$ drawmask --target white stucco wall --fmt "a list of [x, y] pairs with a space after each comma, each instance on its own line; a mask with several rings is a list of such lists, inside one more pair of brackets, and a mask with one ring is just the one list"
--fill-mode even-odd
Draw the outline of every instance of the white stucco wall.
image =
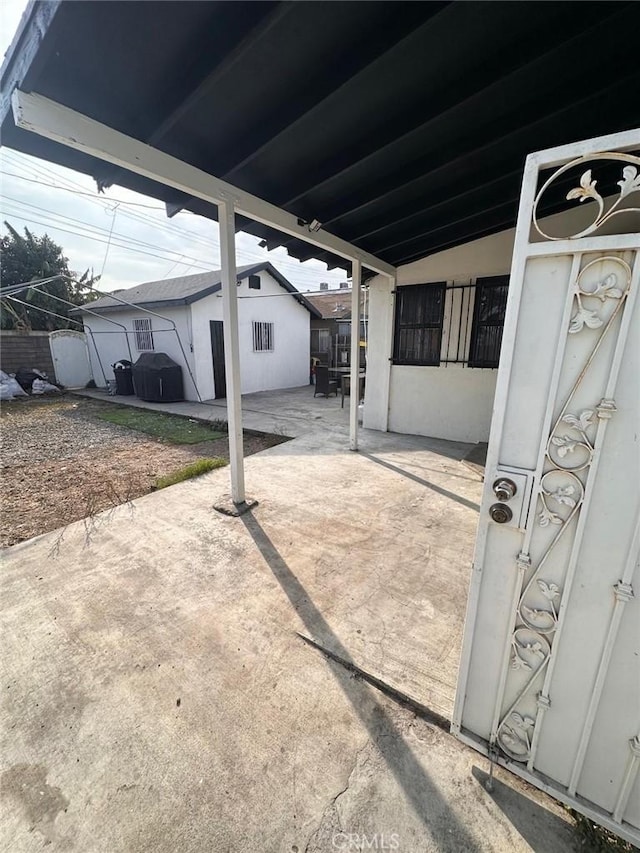
[[497, 370], [483, 369], [471, 369], [455, 363], [445, 367], [435, 367], [393, 366], [389, 406], [389, 430], [394, 432], [424, 435], [458, 441], [475, 442], [488, 440], [495, 390]]
[[[240, 360], [243, 393], [308, 385], [310, 357], [310, 313], [265, 271], [260, 274], [261, 290], [249, 290], [246, 278], [238, 288]], [[188, 306], [163, 309], [158, 309], [157, 313], [175, 322], [185, 353], [181, 351], [175, 332], [169, 331], [171, 324], [155, 316], [151, 317], [155, 352], [165, 352], [183, 367], [184, 392], [187, 400], [199, 400], [196, 388], [187, 369], [188, 363], [203, 400], [215, 398], [209, 321], [223, 319], [221, 294], [213, 294]], [[129, 334], [131, 357], [128, 353], [125, 333], [108, 320], [116, 321], [133, 331], [133, 319], [151, 316], [132, 309], [125, 311], [111, 312], [100, 317], [84, 316], [85, 325], [92, 329], [106, 376], [102, 374], [91, 337], [88, 333], [90, 358], [94, 379], [99, 387], [115, 377], [111, 365], [124, 357], [135, 362], [140, 354], [135, 347], [135, 335]], [[253, 321], [274, 323], [274, 352], [253, 352]]]
[[[393, 348], [394, 299], [390, 279], [378, 276], [370, 281], [369, 344], [367, 362], [367, 377], [363, 425], [368, 428], [428, 436], [467, 442], [488, 441], [497, 375], [497, 369], [482, 369], [453, 364], [431, 367], [392, 365], [390, 359]], [[397, 286], [443, 281], [456, 284], [467, 284], [477, 278], [510, 274], [515, 228], [505, 231], [447, 250], [398, 268]], [[571, 233], [572, 226], [581, 227], [583, 211], [557, 215], [542, 220], [551, 234], [560, 226], [560, 233]], [[445, 310], [442, 353], [444, 358], [447, 342], [448, 312], [452, 307], [450, 291]], [[454, 328], [459, 317], [454, 313]]]
[[[364, 419], [364, 427], [469, 442], [488, 441], [497, 370], [472, 368], [458, 364], [427, 366], [392, 365], [394, 302], [390, 280], [379, 277], [372, 281], [370, 291], [369, 343]], [[456, 284], [466, 284], [479, 277], [509, 274], [514, 232], [509, 230], [398, 268], [398, 286], [441, 281]], [[446, 355], [449, 312], [454, 311], [452, 327], [457, 333], [460, 309], [459, 300], [453, 305], [453, 292], [447, 294], [441, 356]], [[468, 317], [469, 333], [473, 312], [472, 304]]]
[[[237, 289], [239, 299], [238, 304], [240, 363], [242, 382], [242, 393], [247, 393], [306, 385], [309, 381], [310, 349], [310, 313], [293, 296], [289, 295], [266, 270], [259, 273], [261, 283], [261, 290], [250, 290], [246, 278]], [[196, 380], [204, 399], [213, 399], [215, 395], [209, 321], [223, 319], [221, 294], [214, 294], [192, 304], [191, 311], [194, 345]], [[274, 352], [253, 352], [253, 321], [274, 323]]]
[[[88, 345], [93, 376], [97, 386], [103, 387], [107, 380], [115, 379], [111, 365], [121, 359], [130, 359], [135, 363], [140, 354], [136, 347], [136, 338], [133, 332], [134, 325], [133, 320], [148, 317], [151, 321], [154, 346], [154, 351], [167, 353], [174, 361], [182, 366], [184, 388], [186, 399], [198, 400], [194, 384], [190, 378], [187, 364], [193, 370], [192, 336], [190, 315], [187, 308], [177, 307], [157, 311], [167, 320], [133, 309], [106, 313], [101, 317], [84, 315], [83, 320], [87, 331]], [[171, 321], [175, 322], [184, 350], [183, 354]], [[104, 377], [94, 347], [94, 340], [106, 375]], [[127, 336], [113, 321], [126, 327], [130, 332]], [[131, 351], [131, 356], [127, 347], [127, 337]], [[89, 332], [89, 327], [93, 332], [93, 340]]]

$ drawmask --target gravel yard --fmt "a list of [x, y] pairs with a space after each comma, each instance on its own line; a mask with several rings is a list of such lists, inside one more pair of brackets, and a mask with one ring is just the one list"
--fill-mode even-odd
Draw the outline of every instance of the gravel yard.
[[[2, 443], [2, 480], [0, 546], [9, 546], [83, 518], [87, 520], [88, 536], [96, 513], [130, 501], [151, 491], [157, 478], [175, 471], [199, 459], [217, 457], [228, 459], [228, 437], [192, 444], [171, 444], [134, 430], [99, 420], [97, 415], [113, 405], [70, 395], [55, 398], [26, 398], [3, 404], [0, 419], [0, 436]], [[283, 436], [245, 435], [245, 456], [282, 442]]]

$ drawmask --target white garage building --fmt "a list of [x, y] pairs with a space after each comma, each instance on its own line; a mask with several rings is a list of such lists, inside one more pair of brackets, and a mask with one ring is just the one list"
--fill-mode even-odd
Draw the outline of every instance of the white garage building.
[[[147, 282], [125, 290], [119, 290], [75, 311], [81, 315], [87, 336], [93, 376], [97, 386], [101, 387], [114, 378], [113, 364], [123, 358], [135, 362], [142, 352], [165, 352], [183, 368], [185, 399], [194, 401], [226, 397], [221, 288], [221, 270], [165, 280]], [[240, 356], [242, 393], [308, 385], [310, 361], [310, 318], [319, 313], [271, 263], [263, 263], [237, 267]]]

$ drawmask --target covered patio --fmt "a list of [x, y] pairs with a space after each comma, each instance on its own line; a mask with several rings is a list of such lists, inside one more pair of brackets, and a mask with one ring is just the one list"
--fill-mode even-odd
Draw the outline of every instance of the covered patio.
[[15, 547], [5, 555], [2, 592], [4, 653], [3, 838], [11, 850], [36, 850], [45, 840], [61, 850], [184, 851], [251, 849], [327, 853], [351, 836], [396, 838], [399, 851], [528, 851], [537, 838], [547, 851], [570, 851], [570, 830], [557, 805], [516, 780], [500, 774], [493, 796], [484, 789], [486, 764], [448, 736], [481, 479], [458, 460], [465, 447], [365, 431], [359, 455], [344, 449], [345, 427], [330, 441], [313, 431], [247, 460], [247, 474], [260, 496], [260, 505], [238, 520], [213, 511], [213, 498], [227, 487], [227, 472], [220, 470]]
[[[219, 222], [232, 488], [233, 503], [242, 508], [246, 495], [242, 458], [235, 236], [238, 229], [262, 237], [264, 247], [284, 246], [296, 259], [318, 258], [352, 272], [352, 321], [360, 317], [361, 283], [375, 274], [389, 278], [393, 291], [399, 265], [514, 225], [524, 158], [532, 150], [629, 127], [638, 121], [629, 93], [638, 85], [638, 68], [631, 51], [618, 51], [620, 32], [633, 31], [639, 12], [634, 3], [581, 4], [577, 16], [575, 4], [335, 3], [329, 16], [323, 3], [266, 2], [262, 3], [82, 3], [33, 1], [26, 11], [3, 64], [0, 115], [3, 145], [91, 174], [100, 192], [115, 183], [164, 200], [169, 217], [184, 208]], [[562, 183], [539, 209], [540, 216], [567, 209]], [[358, 400], [351, 399], [349, 448], [358, 449]], [[351, 336], [351, 387], [358, 387], [359, 340]], [[594, 41], [617, 60], [602, 67], [590, 59]], [[148, 33], [141, 56], [137, 33]]]
[[[317, 419], [320, 427], [250, 459], [242, 465], [242, 430], [252, 414], [239, 395], [235, 231], [245, 230], [301, 259], [316, 257], [353, 274], [352, 318], [359, 318], [361, 283], [376, 273], [394, 282], [400, 264], [515, 224], [523, 160], [530, 150], [629, 127], [636, 119], [637, 62], [632, 50], [619, 50], [621, 30], [635, 31], [638, 4], [576, 4], [350, 3], [35, 3], [30, 6], [3, 67], [2, 144], [94, 175], [100, 190], [117, 183], [165, 201], [169, 216], [184, 207], [219, 222], [222, 259], [232, 503], [244, 513], [238, 518], [215, 514], [211, 504], [230, 487], [224, 469], [16, 547], [7, 556], [5, 577], [7, 743], [5, 747], [6, 835], [15, 849], [32, 850], [45, 841], [70, 850], [256, 850], [322, 853], [376, 836], [378, 848], [411, 851], [570, 850], [566, 821], [551, 800], [503, 774], [494, 800], [480, 784], [486, 779], [475, 755], [443, 734], [451, 714], [482, 479], [460, 460], [470, 447], [359, 430], [357, 397], [350, 397], [348, 432], [342, 414]], [[358, 337], [352, 337], [352, 388], [358, 384]], [[617, 62], [593, 61], [593, 40]], [[565, 208], [562, 193], [550, 199], [545, 215]], [[283, 410], [252, 413], [287, 423]]]

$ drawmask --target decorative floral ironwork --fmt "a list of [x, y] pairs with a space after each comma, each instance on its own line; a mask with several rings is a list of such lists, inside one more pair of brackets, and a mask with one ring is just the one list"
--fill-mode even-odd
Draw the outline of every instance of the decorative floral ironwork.
[[604, 325], [604, 321], [597, 310], [586, 308], [583, 303], [584, 298], [595, 298], [604, 304], [607, 299], [622, 299], [623, 291], [617, 286], [618, 278], [615, 273], [611, 273], [598, 283], [593, 291], [584, 290], [578, 283], [575, 294], [578, 309], [571, 319], [568, 331], [572, 334], [578, 334], [585, 326], [590, 329], [598, 329]]
[[[561, 167], [547, 180], [538, 193], [533, 208], [533, 224], [538, 233], [547, 240], [576, 239], [592, 234], [613, 217], [625, 213], [633, 212], [640, 213], [640, 207], [621, 207], [621, 203], [629, 196], [640, 191], [640, 176], [638, 172], [640, 157], [630, 154], [615, 152], [606, 152], [578, 158]], [[594, 202], [598, 209], [592, 222], [580, 232], [564, 236], [553, 236], [546, 233], [540, 226], [537, 213], [539, 204], [548, 187], [565, 172], [577, 166], [599, 160], [612, 160], [626, 163], [622, 170], [622, 178], [616, 183], [619, 188], [618, 198], [606, 210], [604, 198], [596, 188], [598, 181], [592, 178], [592, 168], [587, 169], [581, 176], [579, 186], [572, 188], [566, 195], [567, 200], [588, 201]]]
[[541, 497], [543, 508], [539, 515], [539, 520], [540, 526], [545, 527], [550, 524], [560, 525], [563, 523], [563, 519], [558, 515], [549, 510], [543, 497]]
[[498, 737], [498, 741], [505, 752], [517, 760], [525, 760], [530, 753], [531, 745], [530, 733], [534, 730], [535, 720], [531, 717], [521, 715], [513, 710], [510, 714]]
[[523, 603], [520, 608], [521, 616], [528, 626], [539, 631], [549, 632], [555, 630], [557, 619], [553, 612], [548, 611], [535, 608], [533, 609], [528, 607]]
[[[549, 558], [557, 544], [571, 529], [571, 521], [579, 515], [584, 501], [585, 487], [594, 453], [596, 428], [615, 411], [615, 402], [603, 399], [599, 404], [571, 411], [572, 404], [597, 352], [626, 300], [631, 280], [630, 266], [618, 256], [608, 256], [586, 264], [577, 277], [573, 291], [578, 311], [572, 316], [567, 332], [574, 335], [585, 327], [599, 330], [588, 355], [550, 430], [546, 447], [545, 471], [541, 478], [538, 495], [539, 505], [537, 516], [538, 527], [545, 529], [539, 535], [542, 552], [535, 563], [519, 557], [523, 580], [516, 615], [516, 625], [512, 637], [510, 668], [504, 695], [514, 695], [498, 724], [496, 739], [502, 750], [517, 761], [528, 761], [531, 756], [531, 744], [537, 718], [548, 706], [547, 696], [534, 699], [534, 688], [551, 656], [553, 638], [558, 627], [564, 570], [550, 567]], [[616, 264], [615, 268], [589, 286], [583, 284], [587, 272], [594, 264]], [[585, 299], [597, 300], [603, 305], [609, 300], [616, 300], [604, 317], [582, 304]], [[596, 188], [589, 172], [584, 174], [579, 196], [577, 188], [574, 197], [591, 197]], [[636, 174], [625, 170], [625, 194], [637, 191]], [[527, 715], [532, 710], [536, 717]]]

